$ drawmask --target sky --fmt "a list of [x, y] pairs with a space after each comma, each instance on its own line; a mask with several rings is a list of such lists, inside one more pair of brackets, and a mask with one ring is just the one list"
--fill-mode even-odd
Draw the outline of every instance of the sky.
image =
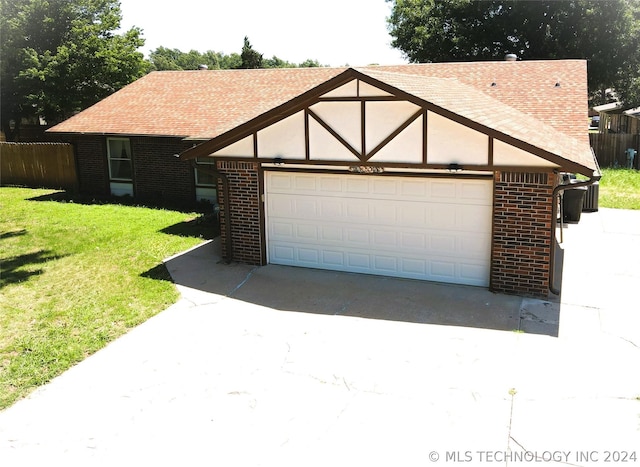
[[200, 52], [211, 50], [228, 54], [241, 52], [244, 36], [248, 37], [252, 47], [266, 58], [277, 57], [286, 61], [298, 64], [308, 59], [319, 61], [321, 65], [338, 66], [360, 66], [372, 64], [398, 64], [406, 62], [401, 53], [389, 45], [392, 39], [387, 30], [386, 18], [390, 15], [391, 5], [383, 0], [141, 0], [120, 0], [122, 13], [121, 30], [127, 30], [134, 26], [141, 28], [146, 42], [141, 50], [145, 55], [161, 46], [186, 52], [194, 49]]

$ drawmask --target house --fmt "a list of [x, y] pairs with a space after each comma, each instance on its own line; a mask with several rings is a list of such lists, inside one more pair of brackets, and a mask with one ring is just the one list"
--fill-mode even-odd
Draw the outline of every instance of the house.
[[592, 109], [598, 113], [598, 132], [590, 135], [591, 143], [599, 162], [603, 166], [635, 168], [639, 167], [637, 158], [628, 156], [640, 151], [640, 108], [625, 108], [619, 101], [596, 106]]
[[587, 67], [583, 60], [419, 64], [354, 68], [319, 68], [160, 72], [150, 74], [48, 131], [76, 144], [81, 190], [185, 201], [203, 197], [220, 204], [223, 253], [226, 259], [261, 265], [269, 263], [391, 276], [485, 287], [497, 292], [546, 297], [552, 283], [557, 195], [562, 172], [580, 173], [595, 181], [600, 172], [589, 144], [587, 129]]
[[625, 109], [618, 101], [593, 107], [593, 109], [598, 115], [598, 132], [603, 133], [640, 134], [640, 107]]

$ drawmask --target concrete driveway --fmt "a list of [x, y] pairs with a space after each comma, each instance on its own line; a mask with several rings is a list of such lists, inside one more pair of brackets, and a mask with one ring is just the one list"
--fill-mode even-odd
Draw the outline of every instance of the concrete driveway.
[[637, 289], [640, 283], [640, 212], [601, 209], [598, 213], [583, 213], [581, 222], [564, 229], [563, 292], [561, 298], [545, 301], [493, 294], [482, 289], [275, 266], [259, 267], [220, 263], [215, 241], [166, 261], [182, 295], [181, 301], [90, 357], [29, 397], [0, 413], [0, 465], [178, 465], [271, 466], [382, 465], [411, 466], [494, 463], [501, 465], [616, 465], [613, 460], [640, 463], [640, 323]]

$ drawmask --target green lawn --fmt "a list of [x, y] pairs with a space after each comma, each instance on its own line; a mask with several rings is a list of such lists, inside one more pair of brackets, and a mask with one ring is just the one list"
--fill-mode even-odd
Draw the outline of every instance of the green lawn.
[[0, 409], [5, 408], [135, 326], [177, 301], [178, 293], [162, 263], [162, 259], [191, 247], [214, 235], [213, 225], [202, 221], [198, 214], [113, 204], [79, 204], [61, 199], [55, 191], [2, 187], [0, 191]]
[[603, 175], [599, 183], [599, 207], [603, 207], [636, 210], [640, 209], [640, 171], [631, 169], [602, 169]]

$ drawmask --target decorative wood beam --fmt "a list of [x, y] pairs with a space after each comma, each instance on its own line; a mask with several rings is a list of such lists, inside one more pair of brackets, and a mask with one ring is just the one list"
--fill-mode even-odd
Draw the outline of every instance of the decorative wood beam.
[[[387, 137], [377, 146], [372, 150], [366, 154], [364, 161], [366, 162], [370, 159], [392, 140], [396, 137], [424, 113], [423, 109], [420, 109], [407, 120], [399, 127], [395, 130]], [[425, 129], [424, 129], [426, 134], [426, 127]]]
[[325, 122], [314, 112], [310, 109], [308, 109], [308, 114], [315, 120], [333, 136], [344, 146], [359, 159], [362, 160], [362, 154], [355, 149], [341, 136], [332, 128]]

